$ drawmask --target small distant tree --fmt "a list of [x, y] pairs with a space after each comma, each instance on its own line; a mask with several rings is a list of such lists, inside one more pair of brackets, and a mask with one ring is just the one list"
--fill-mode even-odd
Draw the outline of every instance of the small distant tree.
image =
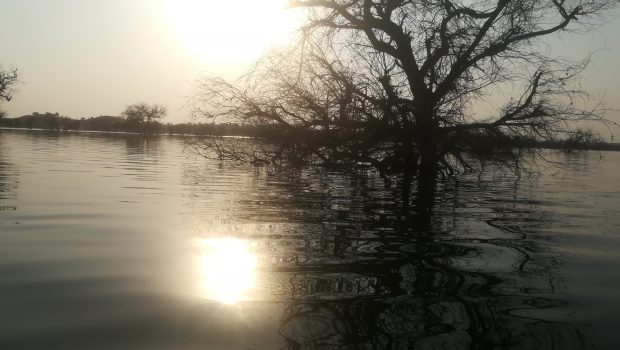
[[602, 145], [604, 141], [600, 135], [590, 129], [578, 129], [575, 131], [570, 133], [568, 137], [564, 142], [563, 146], [567, 149], [571, 150], [574, 149], [579, 149], [583, 150]]
[[128, 123], [134, 127], [139, 132], [144, 135], [153, 134], [158, 128], [159, 124], [159, 120], [166, 116], [167, 112], [166, 107], [160, 105], [143, 103], [138, 103], [127, 106], [121, 115], [126, 119]]
[[[12, 99], [13, 90], [11, 87], [17, 80], [17, 69], [13, 69], [9, 71], [0, 70], [0, 102], [9, 101]], [[0, 110], [0, 118], [5, 117], [5, 112]]]

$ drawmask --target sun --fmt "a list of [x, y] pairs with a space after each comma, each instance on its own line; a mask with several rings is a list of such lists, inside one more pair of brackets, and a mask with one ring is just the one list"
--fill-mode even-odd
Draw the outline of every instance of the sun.
[[243, 64], [247, 65], [257, 60], [270, 46], [277, 45], [291, 38], [294, 32], [297, 21], [295, 12], [287, 8], [287, 0], [240, 0], [234, 1], [212, 0], [162, 0], [162, 10], [172, 31], [185, 48], [191, 52], [194, 57], [202, 61], [207, 69], [233, 65]]

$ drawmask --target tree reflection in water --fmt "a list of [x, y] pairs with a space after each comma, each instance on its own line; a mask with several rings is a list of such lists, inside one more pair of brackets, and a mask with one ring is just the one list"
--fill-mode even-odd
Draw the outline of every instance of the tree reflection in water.
[[533, 236], [551, 220], [531, 201], [521, 199], [527, 190], [528, 180], [468, 179], [440, 184], [433, 213], [415, 208], [415, 193], [396, 179], [390, 184], [370, 174], [350, 175], [307, 170], [281, 173], [274, 178], [258, 172], [247, 178], [224, 176], [221, 170], [206, 171], [188, 167], [186, 177], [196, 185], [193, 197], [201, 197], [201, 184], [213, 190], [213, 181], [229, 181], [237, 190], [233, 199], [226, 193], [209, 193], [202, 204], [190, 199], [192, 216], [205, 218], [213, 226], [229, 226], [229, 232], [242, 230], [244, 225], [253, 227], [245, 237], [255, 242], [262, 279], [259, 283], [263, 298], [285, 304], [279, 331], [288, 349], [446, 349], [493, 348], [580, 349], [589, 347], [580, 330], [570, 323], [556, 322], [554, 315], [566, 305], [565, 297], [558, 291], [557, 260], [545, 247], [546, 242]]

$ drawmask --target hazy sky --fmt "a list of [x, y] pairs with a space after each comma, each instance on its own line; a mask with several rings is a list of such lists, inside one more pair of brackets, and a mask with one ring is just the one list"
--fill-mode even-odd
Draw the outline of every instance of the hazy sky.
[[[285, 0], [106, 0], [0, 0], [0, 62], [4, 69], [18, 67], [21, 82], [17, 86], [18, 92], [13, 100], [1, 106], [12, 117], [38, 112], [54, 112], [73, 117], [83, 117], [120, 114], [125, 105], [137, 102], [159, 103], [168, 107], [170, 123], [186, 120], [187, 111], [182, 108], [192, 91], [192, 83], [201, 72], [233, 78], [239, 76], [272, 44], [285, 40], [294, 27], [296, 13], [284, 9]], [[605, 98], [611, 107], [620, 108], [620, 20], [615, 11], [597, 31], [578, 36], [570, 35], [553, 41], [553, 50], [578, 59], [598, 50], [585, 76], [584, 87], [596, 96]], [[619, 122], [617, 115], [610, 115]]]
[[4, 69], [18, 67], [20, 80], [14, 99], [2, 106], [11, 118], [35, 112], [54, 112], [73, 117], [105, 115], [118, 115], [125, 105], [141, 101], [162, 104], [168, 107], [170, 121], [181, 121], [188, 112], [180, 110], [192, 92], [192, 83], [200, 73], [218, 74], [231, 78], [239, 76], [271, 45], [284, 40], [284, 33], [291, 33], [293, 26], [288, 11], [284, 8], [285, 0], [240, 0], [232, 8], [229, 1], [186, 0], [0, 0], [0, 62]]

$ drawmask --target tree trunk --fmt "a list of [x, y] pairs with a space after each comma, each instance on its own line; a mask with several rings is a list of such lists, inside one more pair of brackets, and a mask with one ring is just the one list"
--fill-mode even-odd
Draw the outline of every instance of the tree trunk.
[[430, 219], [435, 198], [435, 193], [436, 181], [438, 173], [438, 158], [436, 144], [436, 129], [431, 113], [417, 120], [417, 131], [416, 135], [419, 152], [419, 165], [417, 173], [417, 195], [416, 206], [422, 216]]

